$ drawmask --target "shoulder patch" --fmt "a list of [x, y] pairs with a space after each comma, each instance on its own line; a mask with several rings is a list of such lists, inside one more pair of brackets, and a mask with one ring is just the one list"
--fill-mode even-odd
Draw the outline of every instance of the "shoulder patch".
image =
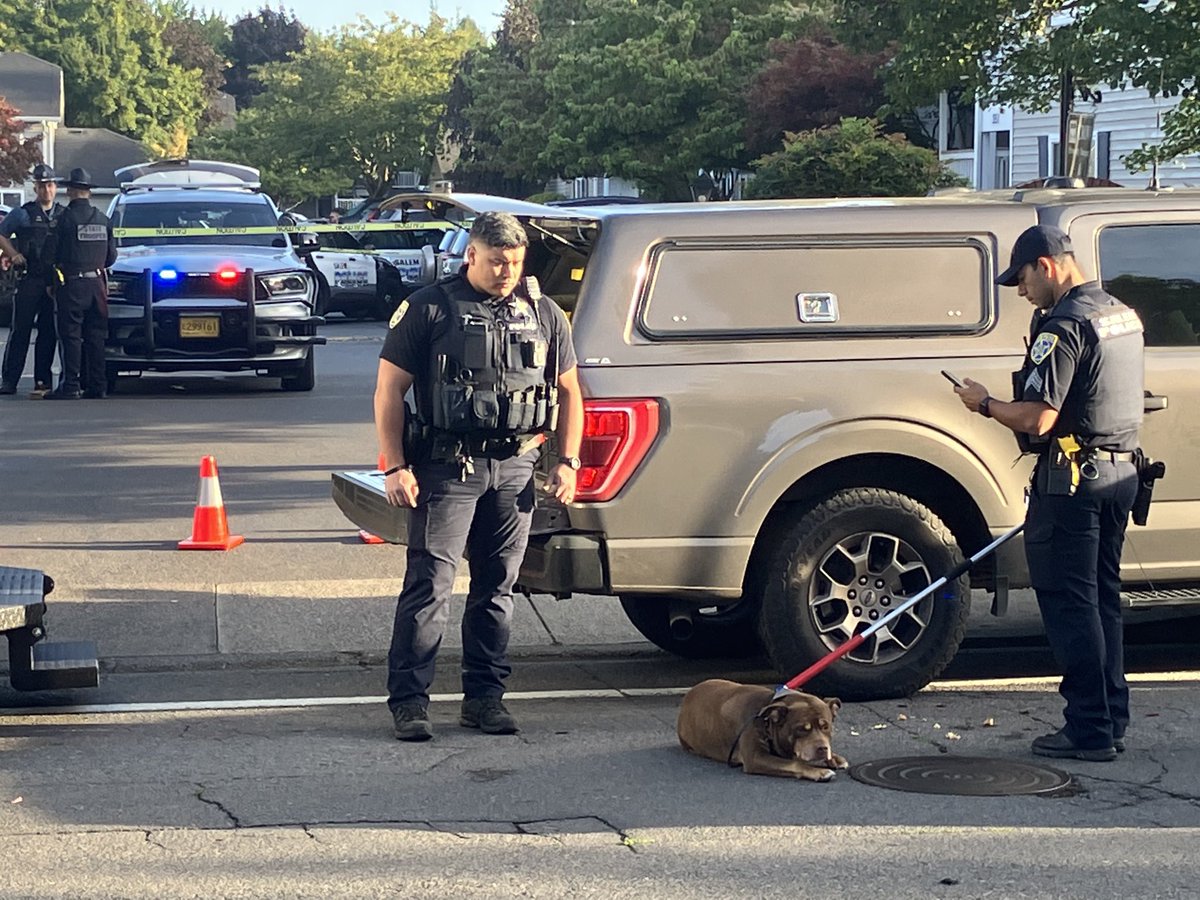
[[1051, 354], [1057, 345], [1058, 341], [1058, 336], [1051, 333], [1045, 332], [1039, 335], [1031, 347], [1029, 352], [1029, 356], [1034, 365], [1039, 365], [1045, 361]]
[[389, 324], [389, 328], [394, 329], [401, 321], [409, 308], [409, 304], [408, 300], [404, 300], [399, 305], [390, 320]]

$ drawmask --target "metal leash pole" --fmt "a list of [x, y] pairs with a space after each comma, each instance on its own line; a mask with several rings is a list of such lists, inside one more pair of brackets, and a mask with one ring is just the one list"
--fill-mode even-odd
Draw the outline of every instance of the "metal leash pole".
[[793, 691], [834, 662], [861, 645], [870, 636], [932, 592], [966, 572], [976, 563], [1023, 530], [1024, 523], [1015, 527], [955, 566], [952, 570], [905, 601], [867, 629], [854, 635], [837, 648], [775, 690], [777, 695], [785, 691]]

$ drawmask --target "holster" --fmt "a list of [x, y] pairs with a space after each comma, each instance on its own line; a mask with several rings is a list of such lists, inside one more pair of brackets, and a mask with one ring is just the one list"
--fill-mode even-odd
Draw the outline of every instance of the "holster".
[[1139, 481], [1139, 485], [1131, 512], [1132, 520], [1136, 525], [1145, 526], [1147, 523], [1155, 482], [1165, 476], [1165, 462], [1153, 460], [1145, 455], [1140, 447], [1135, 452], [1134, 463], [1136, 467]]
[[413, 410], [407, 407], [402, 438], [404, 454], [406, 463], [410, 465], [428, 462], [432, 455], [433, 434], [431, 428], [419, 419]]

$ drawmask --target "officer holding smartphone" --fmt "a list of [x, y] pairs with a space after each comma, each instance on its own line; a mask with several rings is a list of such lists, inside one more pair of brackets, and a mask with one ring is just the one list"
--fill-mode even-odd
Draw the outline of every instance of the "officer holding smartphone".
[[1024, 231], [1015, 242], [1009, 267], [997, 279], [998, 285], [1013, 286], [1036, 307], [1029, 349], [1023, 366], [1014, 376], [1014, 400], [1008, 403], [992, 397], [985, 386], [965, 377], [955, 390], [967, 408], [1012, 429], [1023, 452], [1037, 454], [1024, 533], [1028, 565], [1048, 639], [1063, 674], [1060, 691], [1066, 701], [1064, 728], [1033, 740], [1032, 753], [1049, 757], [1111, 762], [1122, 751], [1129, 718], [1129, 693], [1124, 672], [1119, 567], [1125, 532], [1139, 482], [1134, 460], [1143, 413], [1143, 326], [1136, 313], [1088, 279], [1078, 266], [1068, 234], [1054, 226], [1038, 225]]

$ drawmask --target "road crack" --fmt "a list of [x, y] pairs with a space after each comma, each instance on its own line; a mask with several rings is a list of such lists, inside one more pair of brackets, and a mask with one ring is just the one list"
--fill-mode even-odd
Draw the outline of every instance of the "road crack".
[[229, 820], [233, 828], [237, 829], [242, 827], [240, 820], [224, 804], [217, 800], [209, 798], [205, 796], [206, 787], [201, 784], [197, 784], [196, 796], [199, 801], [207, 805], [212, 806], [221, 811]]

